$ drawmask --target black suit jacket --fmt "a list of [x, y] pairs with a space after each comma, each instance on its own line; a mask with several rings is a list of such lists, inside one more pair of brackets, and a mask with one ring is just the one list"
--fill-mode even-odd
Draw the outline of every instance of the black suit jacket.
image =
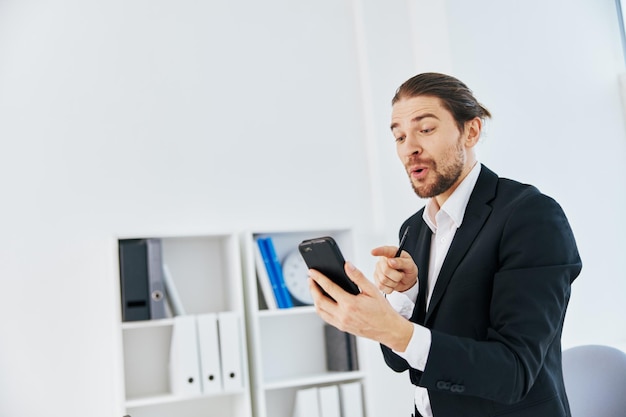
[[[411, 368], [406, 361], [382, 345], [385, 362], [398, 373], [408, 369], [413, 383], [428, 389], [434, 417], [506, 416], [511, 417], [554, 417], [571, 416], [562, 377], [560, 336], [570, 293], [570, 286], [581, 270], [581, 262], [570, 226], [560, 206], [552, 199], [540, 193], [535, 187], [500, 178], [483, 165], [480, 174], [469, 201], [462, 225], [457, 231], [439, 274], [427, 312], [420, 315], [419, 308], [426, 290], [421, 287], [412, 320], [432, 330], [432, 342], [427, 363], [423, 372]], [[400, 230], [412, 226], [407, 248], [417, 264], [420, 285], [427, 282], [431, 232], [422, 219], [423, 208], [405, 221]]]

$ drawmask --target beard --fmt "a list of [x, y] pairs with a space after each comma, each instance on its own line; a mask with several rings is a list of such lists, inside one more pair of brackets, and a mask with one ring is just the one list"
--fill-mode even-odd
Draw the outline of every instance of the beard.
[[461, 140], [459, 140], [456, 146], [449, 149], [438, 162], [432, 159], [429, 164], [431, 172], [435, 176], [434, 181], [427, 183], [413, 182], [411, 179], [411, 184], [415, 193], [421, 198], [431, 198], [443, 193], [452, 187], [461, 176], [466, 161], [466, 157]]

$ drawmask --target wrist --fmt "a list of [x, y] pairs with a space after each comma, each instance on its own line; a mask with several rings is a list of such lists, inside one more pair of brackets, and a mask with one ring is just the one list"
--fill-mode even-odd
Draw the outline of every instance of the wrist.
[[392, 327], [385, 332], [385, 339], [382, 343], [396, 352], [404, 352], [406, 349], [413, 335], [414, 328], [413, 323], [399, 315], [398, 314], [396, 322]]

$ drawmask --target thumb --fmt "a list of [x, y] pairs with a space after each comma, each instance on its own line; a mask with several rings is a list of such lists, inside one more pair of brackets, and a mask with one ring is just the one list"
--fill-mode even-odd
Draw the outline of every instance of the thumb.
[[345, 262], [344, 268], [346, 273], [351, 280], [359, 287], [362, 292], [371, 293], [372, 290], [377, 291], [377, 289], [374, 285], [355, 265], [350, 262]]

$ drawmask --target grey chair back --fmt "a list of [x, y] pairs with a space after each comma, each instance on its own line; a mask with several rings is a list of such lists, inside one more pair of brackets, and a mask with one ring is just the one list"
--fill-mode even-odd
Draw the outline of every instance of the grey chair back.
[[602, 345], [584, 345], [563, 350], [563, 373], [566, 391], [569, 401], [572, 417], [626, 417], [626, 353], [616, 348]]

